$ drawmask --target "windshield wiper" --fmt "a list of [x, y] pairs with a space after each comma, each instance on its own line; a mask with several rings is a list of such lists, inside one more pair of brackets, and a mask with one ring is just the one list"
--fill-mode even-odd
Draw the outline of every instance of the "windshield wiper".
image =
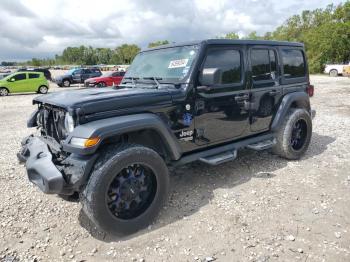
[[123, 80], [126, 79], [126, 80], [130, 79], [131, 81], [131, 85], [126, 84], [128, 83], [121, 84], [118, 86], [126, 87], [130, 87], [130, 86], [134, 88], [135, 86], [136, 88], [136, 82], [134, 82], [140, 78], [138, 77], [124, 77]]
[[160, 82], [157, 80], [162, 80], [162, 78], [160, 77], [143, 77], [143, 79], [148, 80], [153, 80], [155, 83], [158, 90], [160, 86]]

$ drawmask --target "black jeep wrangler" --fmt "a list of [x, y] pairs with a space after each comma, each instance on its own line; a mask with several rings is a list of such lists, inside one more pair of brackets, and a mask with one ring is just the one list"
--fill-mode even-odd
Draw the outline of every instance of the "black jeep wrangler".
[[53, 93], [35, 98], [33, 102], [39, 107], [28, 120], [28, 127], [37, 127], [41, 135], [26, 137], [22, 143], [22, 149], [18, 155], [19, 160], [25, 163], [29, 179], [44, 192], [63, 195], [79, 193], [83, 209], [90, 219], [103, 231], [116, 235], [132, 233], [149, 224], [156, 216], [167, 198], [169, 187], [169, 168], [195, 161], [200, 161], [210, 165], [215, 165], [236, 159], [238, 149], [247, 148], [254, 150], [271, 149], [273, 153], [290, 160], [299, 159], [308, 148], [312, 133], [312, 114], [309, 98], [313, 93], [313, 87], [309, 83], [308, 68], [303, 44], [286, 42], [216, 39], [164, 46], [142, 51], [137, 55], [119, 87], [78, 90]]

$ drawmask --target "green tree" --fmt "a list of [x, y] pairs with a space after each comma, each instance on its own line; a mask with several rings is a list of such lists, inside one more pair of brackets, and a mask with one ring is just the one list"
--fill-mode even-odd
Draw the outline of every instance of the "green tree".
[[158, 41], [152, 42], [148, 44], [148, 48], [156, 47], [159, 46], [169, 44], [169, 41], [167, 40], [160, 40]]
[[122, 45], [117, 47], [115, 50], [116, 55], [119, 57], [120, 61], [124, 64], [130, 64], [136, 55], [140, 50], [140, 49], [137, 45], [133, 44], [124, 44]]
[[227, 33], [224, 37], [226, 39], [239, 39], [238, 33], [237, 35], [235, 32], [229, 32], [231, 33]]

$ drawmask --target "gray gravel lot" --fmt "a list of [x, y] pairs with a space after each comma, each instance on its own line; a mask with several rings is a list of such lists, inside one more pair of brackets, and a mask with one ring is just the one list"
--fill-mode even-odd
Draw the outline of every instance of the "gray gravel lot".
[[[315, 86], [315, 96], [312, 100], [312, 105], [317, 111], [311, 145], [306, 155], [299, 161], [286, 161], [266, 152], [240, 151], [238, 160], [215, 167], [210, 167], [203, 164], [195, 163], [172, 172], [172, 189], [169, 201], [156, 222], [144, 231], [124, 239], [113, 239], [97, 231], [82, 213], [79, 202], [68, 202], [54, 195], [45, 195], [27, 181], [24, 167], [17, 163], [16, 155], [21, 138], [31, 133], [26, 127], [26, 121], [34, 107], [30, 102], [37, 94], [12, 95], [0, 99], [0, 260], [19, 261], [128, 261], [333, 261], [350, 261], [350, 98], [350, 78], [331, 78], [327, 76], [312, 76], [311, 81]], [[53, 87], [51, 92], [64, 90]]]

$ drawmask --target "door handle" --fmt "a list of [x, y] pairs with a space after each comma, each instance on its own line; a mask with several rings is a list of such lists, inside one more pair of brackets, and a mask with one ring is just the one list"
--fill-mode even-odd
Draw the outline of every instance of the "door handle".
[[213, 89], [209, 86], [197, 86], [197, 91], [200, 92], [208, 92], [212, 90]]
[[235, 96], [235, 100], [236, 102], [240, 102], [245, 101], [249, 99], [249, 94], [243, 94]]

